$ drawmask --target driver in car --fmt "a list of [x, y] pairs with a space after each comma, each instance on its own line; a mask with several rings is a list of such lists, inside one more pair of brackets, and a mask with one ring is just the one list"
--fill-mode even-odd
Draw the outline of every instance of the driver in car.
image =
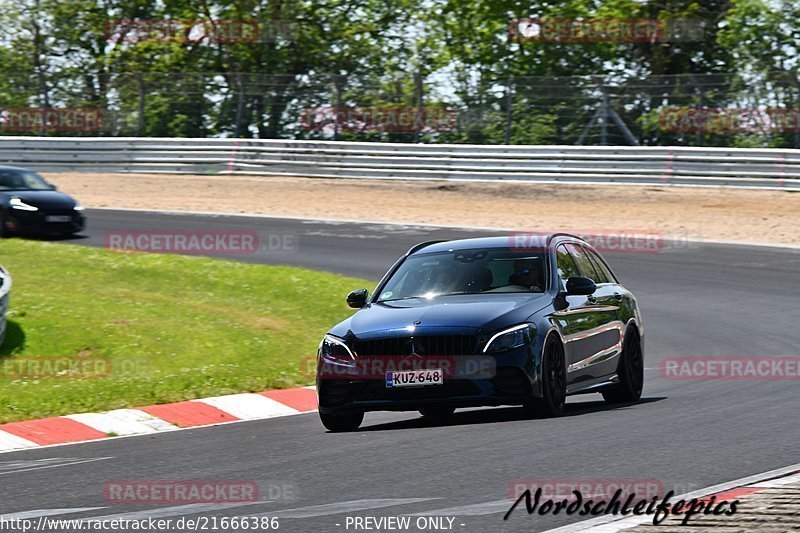
[[515, 272], [509, 278], [509, 285], [518, 285], [526, 287], [535, 292], [542, 292], [540, 270], [538, 261], [530, 259], [522, 259], [515, 261], [514, 266]]

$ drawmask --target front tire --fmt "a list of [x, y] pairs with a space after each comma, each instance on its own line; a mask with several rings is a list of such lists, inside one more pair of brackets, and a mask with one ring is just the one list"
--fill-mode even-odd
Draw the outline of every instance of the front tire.
[[539, 416], [546, 417], [559, 417], [563, 412], [566, 399], [566, 372], [563, 346], [555, 336], [551, 336], [546, 343], [542, 357], [542, 398], [534, 398], [525, 405], [526, 409]]
[[602, 392], [604, 400], [609, 403], [625, 403], [636, 402], [642, 397], [644, 364], [642, 347], [638, 331], [632, 326], [626, 334], [620, 359], [618, 364], [617, 373], [620, 380], [618, 384]]
[[328, 414], [320, 413], [319, 415], [322, 423], [325, 428], [332, 432], [346, 432], [355, 431], [362, 423], [364, 416], [364, 412], [356, 412], [358, 413], [336, 414]]

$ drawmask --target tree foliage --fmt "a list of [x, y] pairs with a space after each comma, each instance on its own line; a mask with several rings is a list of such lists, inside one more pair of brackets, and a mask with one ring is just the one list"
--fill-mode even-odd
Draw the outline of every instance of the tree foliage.
[[[107, 111], [102, 134], [157, 136], [233, 136], [247, 138], [318, 138], [495, 143], [573, 143], [586, 131], [587, 142], [598, 142], [598, 109], [613, 109], [640, 143], [795, 146], [800, 140], [792, 131], [664, 131], [663, 110], [671, 106], [697, 108], [800, 108], [797, 62], [800, 6], [788, 0], [570, 0], [565, 2], [504, 0], [175, 0], [0, 0], [0, 65], [0, 108], [97, 108]], [[527, 18], [593, 21], [643, 19], [692, 22], [694, 31], [675, 38], [633, 42], [623, 39], [517, 41], [509, 37], [510, 20]], [[336, 120], [321, 129], [305, 127], [302, 119], [326, 109], [375, 109], [451, 109], [458, 118], [455, 128], [418, 128], [402, 131], [345, 127]], [[605, 128], [611, 142], [627, 142], [613, 123]]]

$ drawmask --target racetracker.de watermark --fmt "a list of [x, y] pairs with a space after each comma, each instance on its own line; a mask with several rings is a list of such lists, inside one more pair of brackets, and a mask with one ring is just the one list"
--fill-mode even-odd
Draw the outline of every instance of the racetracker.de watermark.
[[233, 20], [219, 19], [176, 20], [172, 19], [119, 19], [106, 22], [103, 34], [109, 43], [171, 42], [195, 44], [203, 43], [273, 43], [281, 40], [294, 41], [295, 37], [292, 27], [295, 21], [289, 20], [260, 21], [253, 19], [239, 19]]
[[728, 133], [732, 132], [763, 133], [775, 133], [796, 132], [800, 131], [800, 109], [784, 108], [768, 108], [764, 109], [746, 108], [709, 108], [669, 107], [662, 110], [660, 114], [660, 128], [666, 132], [689, 133]]
[[293, 233], [271, 233], [263, 236], [254, 230], [239, 231], [217, 230], [186, 230], [168, 231], [126, 230], [118, 231], [107, 231], [104, 236], [105, 247], [116, 251], [133, 251], [157, 253], [196, 254], [216, 254], [225, 255], [252, 254], [260, 252], [295, 252], [298, 248], [298, 235]]
[[319, 362], [314, 358], [309, 357], [301, 361], [301, 370], [305, 376], [317, 376], [321, 379], [331, 379], [352, 378], [384, 380], [388, 372], [420, 372], [441, 370], [444, 379], [490, 379], [496, 376], [496, 361], [494, 357], [473, 355], [469, 356], [418, 356], [401, 355], [397, 356], [361, 356], [346, 360], [324, 356]]
[[666, 356], [660, 359], [659, 372], [662, 378], [673, 380], [721, 380], [744, 381], [779, 381], [800, 380], [800, 356]]
[[259, 501], [260, 495], [260, 487], [257, 482], [249, 480], [114, 480], [106, 482], [103, 486], [103, 493], [104, 499], [108, 504], [166, 505], [212, 503], [231, 503], [254, 502]]
[[585, 497], [596, 498], [610, 497], [620, 490], [624, 496], [635, 494], [644, 498], [652, 498], [666, 494], [665, 486], [662, 481], [654, 479], [534, 479], [532, 480], [514, 480], [509, 485], [509, 496], [512, 500], [516, 500], [527, 490], [534, 492], [541, 488], [541, 497], [549, 499], [569, 499], [574, 497], [574, 491], [580, 491]]
[[509, 247], [516, 250], [536, 252], [546, 248], [548, 236], [557, 233], [567, 233], [580, 238], [601, 252], [642, 253], [651, 254], [668, 250], [693, 248], [697, 244], [687, 235], [665, 235], [659, 231], [640, 229], [610, 230], [599, 230], [562, 230], [544, 231], [540, 230], [525, 232], [512, 232], [509, 238]]
[[31, 108], [3, 108], [0, 112], [0, 131], [15, 132], [80, 132], [103, 131], [106, 127], [107, 111], [101, 108]]
[[302, 129], [309, 131], [319, 131], [332, 132], [336, 130], [352, 132], [379, 132], [452, 131], [456, 128], [457, 118], [457, 112], [449, 109], [434, 108], [401, 107], [389, 108], [318, 108], [302, 110], [300, 125]]
[[598, 42], [694, 42], [702, 40], [705, 30], [705, 22], [700, 19], [675, 18], [671, 19], [655, 19], [639, 18], [633, 19], [605, 18], [523, 18], [510, 20], [508, 30], [510, 40], [516, 42], [579, 43]]
[[47, 378], [79, 379], [90, 378], [104, 378], [110, 376], [112, 372], [112, 361], [110, 357], [86, 356], [49, 356], [39, 357], [18, 356], [0, 358], [0, 377], [12, 379]]

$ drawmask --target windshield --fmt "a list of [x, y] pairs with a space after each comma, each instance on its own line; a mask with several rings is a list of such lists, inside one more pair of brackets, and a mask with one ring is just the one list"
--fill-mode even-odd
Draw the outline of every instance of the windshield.
[[51, 190], [52, 186], [47, 183], [44, 179], [34, 172], [17, 170], [6, 170], [0, 170], [0, 190]]
[[422, 297], [428, 298], [458, 294], [513, 292], [543, 292], [545, 288], [545, 262], [543, 253], [533, 253], [529, 250], [522, 251], [505, 248], [461, 250], [414, 255], [408, 258], [388, 281], [378, 299], [378, 302]]

